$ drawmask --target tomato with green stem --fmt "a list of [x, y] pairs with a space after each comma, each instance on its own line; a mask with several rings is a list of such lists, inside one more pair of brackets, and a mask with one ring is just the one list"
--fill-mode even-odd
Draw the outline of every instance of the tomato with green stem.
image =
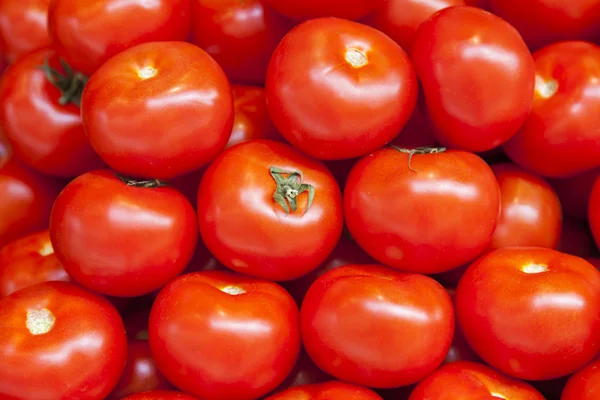
[[48, 32], [47, 23], [47, 17], [50, 0], [3, 0], [0, 4], [0, 51], [6, 58], [9, 63], [16, 61], [19, 57], [30, 52], [49, 46], [51, 42]]

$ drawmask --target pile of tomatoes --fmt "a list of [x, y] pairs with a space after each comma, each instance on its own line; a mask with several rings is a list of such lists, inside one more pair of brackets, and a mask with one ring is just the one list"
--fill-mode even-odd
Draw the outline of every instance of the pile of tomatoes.
[[600, 400], [600, 41], [600, 0], [0, 0], [0, 400], [493, 400]]

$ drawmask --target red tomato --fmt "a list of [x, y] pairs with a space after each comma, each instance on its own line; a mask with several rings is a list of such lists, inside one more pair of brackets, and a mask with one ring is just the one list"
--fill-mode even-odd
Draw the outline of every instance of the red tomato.
[[197, 231], [196, 218], [192, 207], [182, 194], [169, 187], [136, 187], [122, 181], [110, 170], [91, 172], [80, 176], [71, 182], [58, 197], [53, 207], [50, 224], [50, 234], [56, 254], [68, 273], [81, 285], [104, 294], [127, 297], [139, 296], [160, 288], [183, 271], [192, 257], [196, 247]]
[[0, 317], [3, 321], [0, 333], [0, 352], [3, 358], [0, 368], [0, 397], [13, 400], [22, 399], [69, 399], [94, 400], [106, 398], [118, 381], [126, 362], [127, 344], [123, 323], [116, 309], [105, 299], [74, 285], [63, 282], [46, 282], [26, 288], [0, 300]]
[[600, 177], [600, 169], [594, 169], [566, 179], [554, 179], [549, 181], [557, 193], [561, 202], [563, 209], [565, 215], [578, 218], [584, 220], [588, 217], [587, 212], [589, 205], [589, 201], [592, 189], [597, 177]]
[[415, 108], [408, 122], [400, 133], [391, 143], [392, 144], [399, 147], [412, 149], [420, 147], [434, 147], [436, 143], [433, 133], [422, 113], [418, 108]]
[[383, 6], [386, 0], [266, 0], [266, 2], [278, 12], [292, 19], [300, 21], [305, 20], [323, 17], [335, 17], [353, 20], [358, 19], [370, 13]]
[[[53, 45], [61, 56], [77, 71], [90, 75], [110, 58], [126, 49], [142, 43], [160, 41], [184, 41], [190, 32], [190, 0], [129, 0], [125, 1], [109, 0], [51, 0], [48, 16], [49, 31], [53, 41]], [[190, 66], [186, 61], [181, 60], [186, 68]]]
[[43, 176], [25, 165], [14, 155], [4, 166], [0, 167], [0, 215], [0, 248], [12, 241], [27, 235], [47, 228], [51, 209], [59, 190], [56, 182]]
[[343, 228], [342, 202], [340, 190], [332, 175], [322, 163], [307, 157], [285, 144], [266, 140], [256, 140], [240, 144], [226, 150], [212, 163], [205, 173], [198, 192], [198, 212], [200, 231], [204, 243], [216, 258], [227, 267], [242, 273], [267, 279], [280, 281], [296, 279], [317, 268], [333, 250], [339, 240]]
[[[122, 173], [139, 177], [167, 179], [193, 171], [205, 165], [224, 149], [231, 134], [233, 122], [233, 102], [230, 86], [220, 67], [204, 51], [193, 45], [182, 42], [158, 42], [138, 45], [119, 54], [106, 63], [94, 74], [85, 87], [82, 102], [82, 115], [84, 126], [93, 147], [110, 167]], [[115, 85], [115, 78], [120, 84]]]
[[584, 258], [591, 255], [594, 247], [592, 236], [587, 221], [582, 221], [571, 217], [567, 217], [563, 221], [561, 234], [557, 249], [561, 252]]
[[275, 125], [286, 140], [307, 154], [320, 159], [340, 159], [357, 157], [373, 151], [390, 141], [398, 134], [407, 122], [416, 105], [417, 93], [417, 82], [414, 70], [406, 53], [386, 35], [372, 28], [355, 22], [333, 18], [323, 18], [303, 23], [292, 30], [281, 42], [272, 57], [267, 74], [266, 90], [268, 110]]
[[332, 378], [316, 366], [307, 353], [303, 350], [301, 350], [298, 360], [290, 374], [286, 378], [283, 383], [278, 386], [274, 391], [274, 393], [278, 393], [289, 388], [326, 382], [332, 380]]
[[405, 50], [410, 53], [417, 29], [421, 23], [428, 19], [433, 14], [442, 9], [453, 6], [464, 5], [465, 0], [439, 0], [435, 1], [413, 0], [387, 0], [386, 4], [364, 20], [365, 23], [385, 33], [395, 41]]
[[332, 270], [320, 277], [310, 288], [304, 300], [301, 311], [301, 327], [302, 339], [307, 351], [317, 366], [338, 379], [353, 383], [376, 388], [390, 388], [408, 385], [417, 382], [435, 370], [443, 361], [451, 345], [454, 328], [454, 316], [452, 303], [444, 288], [432, 279], [422, 275], [402, 273], [374, 265], [349, 265]]
[[[74, 79], [80, 79], [78, 84], [84, 84], [81, 78], [68, 79], [68, 75], [52, 50], [43, 49], [23, 57], [9, 68], [0, 81], [0, 126], [12, 143], [15, 153], [28, 164], [47, 174], [70, 177], [104, 166], [102, 162], [89, 143], [84, 131], [80, 114], [79, 99], [63, 95], [58, 87], [66, 91]], [[62, 76], [56, 80], [57, 87], [49, 80], [42, 69], [47, 59], [49, 66]]]
[[590, 198], [589, 205], [589, 221], [592, 232], [596, 242], [597, 246], [600, 247], [600, 176], [594, 185]]
[[501, 215], [493, 235], [489, 249], [496, 249], [504, 247], [539, 247], [556, 248], [560, 238], [562, 223], [562, 212], [559, 198], [552, 188], [545, 180], [518, 167], [508, 163], [492, 165], [492, 167], [500, 187], [501, 195]]
[[573, 373], [595, 357], [600, 346], [600, 272], [585, 260], [549, 249], [537, 248], [504, 248], [492, 252], [482, 257], [469, 267], [458, 285], [456, 297], [457, 319], [468, 342], [480, 357], [494, 368], [517, 378], [532, 380], [549, 380]]
[[286, 291], [274, 283], [227, 272], [213, 271], [185, 275], [172, 282], [161, 291], [155, 302], [150, 315], [149, 333], [150, 345], [156, 364], [164, 375], [179, 388], [204, 400], [250, 400], [263, 396], [279, 385], [291, 371], [298, 357], [300, 346], [298, 309], [293, 300]]
[[349, 176], [344, 194], [346, 223], [353, 237], [364, 250], [381, 263], [410, 272], [435, 273], [451, 270], [475, 258], [489, 246], [500, 212], [500, 195], [498, 184], [490, 167], [476, 155], [460, 151], [443, 151], [438, 148], [435, 154], [412, 154], [392, 148], [386, 148], [364, 158], [356, 164]]
[[503, 18], [518, 30], [530, 47], [536, 49], [555, 42], [570, 40], [579, 40], [596, 39], [600, 33], [598, 22], [600, 18], [600, 0], [570, 0], [566, 1], [546, 0], [489, 0], [491, 11]]
[[14, 62], [19, 56], [50, 45], [50, 40], [47, 27], [47, 17], [50, 0], [2, 0], [0, 3], [0, 48], [3, 54], [10, 63]]
[[50, 281], [70, 281], [70, 278], [58, 260], [54, 252], [50, 239], [48, 229], [40, 232], [29, 235], [14, 241], [6, 245], [0, 249], [0, 297], [8, 296], [16, 291], [35, 284]]
[[505, 142], [516, 133], [526, 119], [532, 106], [535, 78], [535, 66], [528, 48], [516, 30], [503, 20], [481, 9], [465, 6], [445, 8], [419, 26], [413, 45], [412, 58], [424, 90], [428, 112], [434, 126], [437, 140], [442, 144], [466, 150], [480, 152], [492, 149]]
[[136, 394], [126, 397], [124, 400], [197, 400], [197, 399], [186, 394], [173, 391], [169, 391], [158, 390], [154, 391], [150, 391]]
[[524, 400], [545, 400], [543, 396], [530, 385], [499, 373], [484, 365], [471, 362], [464, 361], [445, 365], [417, 385], [408, 400], [462, 400], [466, 399], [489, 400], [497, 399]]
[[235, 83], [264, 84], [268, 64], [273, 52], [282, 38], [293, 26], [292, 22], [277, 13], [265, 4], [265, 0], [192, 0], [192, 8], [193, 42], [208, 52], [221, 66], [230, 80]]
[[549, 177], [568, 177], [596, 167], [600, 166], [600, 121], [596, 118], [600, 110], [600, 97], [594, 94], [600, 87], [600, 47], [584, 42], [564, 42], [551, 45], [534, 53], [536, 68], [535, 98], [532, 111], [520, 131], [503, 147], [512, 160], [530, 170]]
[[337, 381], [331, 381], [326, 383], [305, 385], [289, 389], [266, 398], [265, 400], [351, 400], [379, 400], [383, 399], [378, 394], [371, 390], [363, 387]]
[[600, 396], [600, 361], [597, 361], [585, 367], [570, 378], [562, 394], [561, 400], [597, 400]]

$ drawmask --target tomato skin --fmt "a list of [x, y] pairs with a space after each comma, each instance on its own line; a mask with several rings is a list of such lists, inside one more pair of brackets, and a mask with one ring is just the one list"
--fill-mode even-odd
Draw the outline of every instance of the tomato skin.
[[593, 187], [590, 198], [589, 205], [589, 222], [591, 230], [595, 240], [598, 247], [600, 247], [600, 176], [596, 181]]
[[196, 398], [180, 392], [172, 391], [157, 390], [134, 394], [123, 399], [124, 400], [198, 400]]
[[[138, 45], [119, 54], [107, 62], [91, 77], [84, 90], [81, 109], [84, 126], [92, 146], [110, 167], [122, 173], [137, 177], [168, 179], [193, 171], [205, 165], [224, 149], [231, 134], [233, 122], [233, 102], [230, 86], [222, 70], [208, 54], [192, 44], [181, 42], [156, 42]], [[114, 84], [116, 78], [120, 85]]]
[[560, 238], [562, 225], [562, 213], [560, 201], [556, 193], [545, 180], [510, 163], [494, 164], [492, 168], [499, 183], [501, 194], [501, 215], [493, 235], [489, 249], [496, 249], [504, 247], [539, 247], [556, 248]]
[[[198, 215], [200, 231], [204, 243], [210, 251], [223, 265], [238, 272], [271, 280], [280, 281], [296, 279], [317, 268], [334, 249], [342, 233], [343, 221], [341, 192], [333, 177], [323, 164], [300, 153], [288, 145], [268, 140], [255, 140], [236, 145], [226, 150], [211, 164], [205, 173], [198, 192]], [[307, 212], [308, 192], [297, 196], [298, 210], [288, 213], [272, 199], [278, 185], [268, 171], [273, 166], [289, 171], [297, 171], [303, 173], [303, 182], [312, 185], [315, 189], [314, 201]]]
[[54, 205], [50, 222], [50, 235], [57, 257], [74, 280], [86, 287], [104, 294], [126, 297], [139, 296], [160, 288], [183, 271], [194, 254], [197, 240], [197, 228], [194, 210], [182, 194], [169, 187], [147, 188], [128, 186], [115, 176], [114, 171], [100, 170], [81, 175], [70, 183], [59, 195]]
[[386, 0], [266, 0], [266, 3], [273, 7], [277, 12], [294, 20], [299, 21], [324, 17], [335, 17], [350, 20], [355, 20], [369, 14], [382, 6]]
[[9, 63], [13, 62], [18, 58], [23, 55], [50, 45], [50, 39], [47, 27], [47, 16], [50, 0], [3, 0], [0, 4], [0, 48], [2, 53]]
[[479, 8], [457, 6], [441, 10], [418, 27], [413, 46], [412, 59], [424, 91], [428, 113], [435, 128], [434, 133], [438, 142], [449, 147], [478, 152], [490, 150], [505, 142], [514, 135], [525, 121], [532, 107], [535, 78], [535, 67], [530, 52], [516, 30], [503, 20]]
[[22, 57], [2, 75], [0, 82], [0, 125], [12, 144], [15, 152], [25, 162], [44, 173], [64, 177], [71, 177], [95, 169], [100, 168], [104, 165], [89, 143], [83, 128], [79, 109], [75, 104], [60, 105], [61, 92], [46, 79], [45, 74], [40, 68], [47, 58], [51, 67], [64, 74], [54, 50], [42, 49]]
[[390, 141], [400, 132], [410, 117], [415, 107], [417, 98], [417, 82], [415, 72], [407, 55], [396, 43], [384, 34], [370, 27], [355, 22], [333, 18], [321, 18], [298, 25], [283, 39], [273, 54], [267, 73], [266, 89], [268, 110], [275, 125], [284, 138], [301, 151], [316, 158], [327, 160], [341, 159], [357, 157], [373, 151]]
[[138, 44], [159, 41], [185, 41], [190, 31], [190, 0], [157, 0], [153, 1], [137, 0], [122, 2], [99, 0], [51, 0], [48, 16], [48, 26], [54, 47], [63, 58], [76, 70], [89, 76], [110, 58], [121, 52]]
[[600, 347], [600, 321], [597, 317], [600, 312], [600, 272], [585, 260], [549, 249], [537, 248], [504, 248], [492, 252], [482, 257], [469, 267], [458, 285], [456, 296], [457, 319], [467, 341], [479, 356], [490, 365], [500, 371], [520, 379], [535, 380], [549, 380], [573, 373], [595, 357]]
[[408, 163], [409, 155], [392, 148], [385, 148], [365, 157], [357, 163], [351, 172], [344, 191], [344, 209], [347, 225], [353, 237], [362, 248], [380, 263], [406, 271], [431, 274], [450, 270], [474, 259], [489, 246], [500, 212], [500, 193], [497, 182], [490, 167], [479, 157], [471, 153], [450, 150], [435, 154], [414, 155], [411, 160], [411, 171]]
[[206, 0], [192, 0], [192, 42], [207, 51], [220, 65], [231, 82], [260, 85], [264, 85], [268, 63], [272, 54], [280, 41], [292, 27], [293, 23], [276, 12], [270, 7], [266, 5], [264, 0], [222, 0], [218, 1]]
[[561, 400], [596, 400], [600, 394], [600, 361], [595, 361], [579, 371], [570, 378], [563, 392], [562, 393]]
[[24, 237], [9, 243], [0, 249], [0, 298], [7, 296], [21, 289], [40, 283], [50, 281], [70, 281], [70, 278], [58, 260], [54, 253], [50, 239], [48, 230], [44, 230]]
[[550, 45], [534, 53], [536, 69], [536, 87], [533, 108], [525, 123], [517, 134], [504, 145], [504, 149], [511, 159], [525, 168], [544, 176], [559, 178], [572, 176], [593, 168], [600, 166], [600, 123], [596, 117], [600, 111], [600, 99], [590, 94], [599, 87], [596, 82], [600, 77], [600, 47], [587, 42], [563, 42]]
[[301, 310], [301, 330], [303, 342], [307, 351], [317, 366], [327, 373], [343, 381], [375, 388], [390, 388], [408, 385], [418, 381], [435, 370], [443, 361], [451, 345], [454, 328], [454, 314], [451, 300], [442, 286], [429, 277], [415, 274], [405, 274], [376, 265], [347, 265], [330, 271], [321, 276], [311, 287], [306, 295]]
[[[152, 354], [161, 372], [177, 387], [204, 400], [247, 400], [259, 398], [277, 387], [291, 371], [297, 359], [300, 349], [299, 318], [297, 306], [287, 292], [277, 284], [223, 271], [210, 271], [181, 276], [162, 289], [152, 308], [149, 325], [149, 337]], [[200, 337], [197, 332], [204, 332]]]
[[598, 176], [600, 176], [600, 169], [597, 168], [565, 179], [556, 179], [550, 180], [550, 183], [557, 193], [559, 197], [565, 215], [581, 219], [586, 220], [588, 216], [587, 209], [588, 211], [590, 197], [593, 186]]
[[[126, 363], [127, 343], [123, 323], [116, 309], [105, 299], [72, 284], [61, 282], [46, 282], [23, 289], [0, 301], [0, 315], [3, 321], [3, 328], [0, 332], [0, 350], [3, 355], [3, 362], [0, 367], [0, 397], [14, 399], [38, 399], [42, 400], [75, 398], [84, 400], [105, 398], [116, 384]], [[46, 333], [33, 331], [33, 321], [32, 311], [42, 311], [50, 312], [54, 319], [54, 324]]]
[[350, 399], [355, 400], [381, 400], [382, 398], [373, 391], [367, 388], [338, 381], [332, 381], [324, 383], [305, 385], [289, 389], [271, 396], [264, 400], [346, 400]]
[[466, 361], [445, 365], [419, 383], [408, 400], [461, 400], [465, 399], [490, 400], [501, 398], [513, 400], [546, 400], [540, 393], [528, 384], [500, 373], [485, 365]]

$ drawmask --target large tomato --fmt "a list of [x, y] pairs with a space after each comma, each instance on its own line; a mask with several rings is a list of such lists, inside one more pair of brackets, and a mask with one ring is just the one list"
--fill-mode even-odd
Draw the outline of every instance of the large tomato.
[[548, 177], [568, 177], [596, 167], [600, 166], [600, 120], [596, 117], [600, 111], [600, 97], [593, 94], [600, 86], [600, 47], [587, 42], [563, 42], [550, 45], [534, 53], [536, 72], [535, 99], [531, 113], [518, 133], [503, 146], [510, 159], [528, 169]]
[[50, 239], [48, 230], [44, 230], [24, 237], [16, 240], [6, 245], [0, 249], [0, 297], [8, 296], [16, 291], [35, 284], [50, 281], [70, 281], [70, 278], [58, 260], [54, 252]]
[[348, 265], [331, 270], [320, 277], [309, 289], [301, 308], [301, 325], [302, 339], [307, 351], [315, 363], [324, 371], [341, 380], [370, 387], [389, 388], [408, 385], [417, 382], [435, 370], [443, 361], [451, 345], [454, 328], [454, 314], [451, 300], [442, 286], [432, 279], [422, 275], [402, 273], [375, 265]]
[[139, 296], [160, 288], [183, 271], [194, 254], [197, 238], [197, 228], [195, 213], [189, 201], [180, 193], [169, 187], [142, 187], [154, 182], [137, 182], [123, 181], [108, 169], [83, 174], [71, 182], [59, 195], [53, 207], [50, 223], [50, 236], [57, 256], [73, 279], [84, 286], [101, 293], [116, 296]]
[[418, 384], [408, 400], [463, 400], [467, 399], [488, 400], [498, 399], [521, 400], [545, 400], [541, 394], [528, 384], [502, 374], [484, 365], [471, 362], [464, 361], [445, 365]]
[[526, 247], [539, 247], [556, 248], [561, 234], [562, 220], [562, 214], [561, 205], [557, 195], [549, 184], [541, 178], [509, 163], [504, 163], [491, 166], [499, 183], [501, 194], [501, 214], [490, 245], [490, 249], [521, 246]]
[[516, 133], [526, 119], [531, 109], [535, 82], [535, 66], [528, 48], [516, 30], [500, 18], [478, 8], [460, 6], [443, 9], [419, 26], [413, 45], [412, 58], [424, 91], [428, 113], [435, 128], [434, 132], [439, 143], [466, 150], [480, 152], [492, 149], [503, 143]]
[[469, 267], [458, 285], [456, 296], [456, 309], [458, 322], [468, 342], [483, 360], [495, 368], [517, 378], [531, 380], [547, 380], [571, 374], [595, 358], [600, 347], [600, 273], [593, 265], [582, 259], [545, 248], [503, 248], [492, 252], [482, 257]]
[[375, 392], [367, 388], [337, 381], [331, 381], [326, 383], [305, 385], [289, 389], [268, 397], [264, 400], [297, 400], [301, 399], [306, 400], [381, 400], [382, 398]]
[[90, 76], [104, 63], [113, 56], [138, 44], [157, 41], [182, 41], [187, 38], [190, 28], [190, 0], [129, 0], [125, 1], [109, 0], [51, 0], [48, 16], [48, 26], [54, 47], [63, 58], [76, 70]]
[[123, 323], [116, 309], [105, 299], [74, 285], [63, 282], [46, 282], [23, 289], [0, 301], [0, 316], [2, 323], [0, 334], [0, 350], [2, 357], [0, 368], [0, 397], [11, 400], [50, 399], [71, 399], [90, 400], [105, 399], [116, 384], [126, 363], [127, 343]]
[[268, 393], [280, 384], [292, 370], [299, 354], [300, 344], [298, 309], [292, 298], [277, 284], [227, 272], [213, 271], [185, 275], [172, 282], [161, 291], [154, 304], [150, 315], [149, 332], [150, 345], [156, 364], [164, 375], [177, 387], [204, 400], [249, 400], [258, 398]]
[[570, 378], [562, 393], [561, 400], [597, 400], [600, 396], [600, 361], [595, 361], [579, 371]]
[[292, 30], [281, 42], [274, 53], [269, 65], [266, 85], [268, 110], [274, 123], [286, 140], [307, 154], [320, 159], [340, 159], [357, 157], [375, 150], [393, 139], [405, 125], [416, 105], [417, 93], [417, 83], [415, 73], [407, 55], [396, 43], [384, 34], [370, 27], [355, 22], [333, 18], [323, 18], [305, 22]]
[[[0, 81], [0, 126], [11, 142], [15, 153], [28, 164], [47, 174], [69, 177], [78, 175], [93, 169], [101, 168], [103, 164], [90, 145], [84, 131], [80, 115], [79, 102], [84, 83], [83, 78], [70, 71], [65, 70], [52, 50], [43, 49], [23, 57], [8, 69]], [[79, 86], [77, 93], [68, 93], [74, 84]], [[46, 71], [41, 70], [45, 65]]]
[[272, 54], [280, 41], [293, 25], [291, 21], [275, 12], [271, 7], [265, 5], [265, 0], [192, 0], [192, 24], [193, 32], [192, 41], [205, 50], [217, 61], [231, 81], [237, 83], [264, 84], [268, 64]]
[[600, 247], [600, 177], [598, 177], [595, 184], [594, 184], [589, 203], [589, 221], [591, 229], [597, 245]]
[[231, 134], [234, 113], [231, 89], [226, 77], [215, 61], [205, 52], [192, 44], [181, 42], [157, 42], [138, 45], [119, 54], [106, 63], [91, 77], [84, 90], [82, 101], [82, 116], [85, 129], [93, 147], [110, 167], [122, 173], [138, 177], [168, 179], [198, 169], [210, 161], [224, 149]]
[[558, 195], [565, 215], [577, 218], [583, 220], [587, 219], [588, 215], [589, 202], [592, 189], [596, 180], [600, 175], [600, 168], [596, 168], [568, 178], [562, 179], [551, 179], [550, 183]]
[[50, 0], [2, 0], [0, 3], [0, 51], [9, 62], [13, 62], [22, 55], [30, 52], [50, 45], [50, 39], [47, 27], [47, 17]]
[[352, 235], [363, 249], [381, 263], [407, 271], [423, 273], [434, 273], [446, 271], [460, 266], [476, 257], [489, 246], [500, 212], [500, 193], [496, 179], [490, 167], [480, 158], [474, 154], [460, 151], [444, 151], [439, 148], [414, 151], [386, 147], [360, 160], [351, 171], [344, 192], [344, 208], [347, 225]]
[[198, 214], [200, 230], [204, 243], [219, 261], [229, 268], [247, 274], [271, 280], [292, 280], [304, 275], [318, 267], [333, 250], [341, 235], [343, 223], [341, 193], [335, 179], [323, 164], [298, 152], [289, 145], [267, 140], [254, 140], [231, 147], [221, 154], [210, 166], [204, 174], [198, 193]]
[[325, 17], [335, 17], [347, 19], [357, 19], [369, 14], [383, 5], [388, 0], [266, 0], [266, 2], [278, 12], [294, 20], [304, 20]]
[[172, 391], [156, 390], [154, 391], [149, 391], [131, 395], [122, 400], [197, 400], [196, 398], [180, 392]]

